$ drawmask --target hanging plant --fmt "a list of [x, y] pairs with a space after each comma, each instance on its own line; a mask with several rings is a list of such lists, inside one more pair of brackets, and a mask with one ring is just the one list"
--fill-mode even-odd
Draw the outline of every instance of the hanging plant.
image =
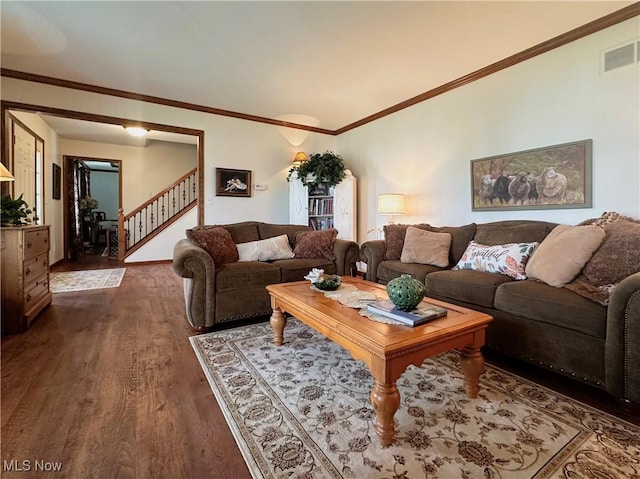
[[314, 153], [309, 156], [309, 160], [298, 166], [293, 166], [289, 171], [287, 181], [289, 181], [293, 172], [297, 172], [298, 177], [304, 185], [312, 185], [320, 183], [324, 184], [330, 187], [338, 184], [345, 178], [345, 166], [342, 157], [330, 151], [322, 153]]
[[25, 225], [31, 222], [29, 215], [33, 213], [28, 207], [27, 203], [22, 198], [22, 193], [18, 198], [14, 200], [8, 195], [2, 196], [0, 212], [1, 224], [4, 226], [9, 225], [18, 226]]

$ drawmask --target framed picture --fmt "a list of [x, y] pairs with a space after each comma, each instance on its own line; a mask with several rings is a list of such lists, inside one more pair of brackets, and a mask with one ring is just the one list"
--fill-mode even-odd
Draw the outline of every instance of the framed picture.
[[59, 200], [61, 197], [61, 167], [54, 163], [52, 165], [52, 198]]
[[252, 188], [251, 181], [251, 171], [234, 169], [216, 168], [216, 196], [227, 196], [250, 197]]
[[472, 211], [499, 210], [574, 208], [588, 208], [592, 206], [592, 140], [580, 141], [472, 160], [471, 164]]

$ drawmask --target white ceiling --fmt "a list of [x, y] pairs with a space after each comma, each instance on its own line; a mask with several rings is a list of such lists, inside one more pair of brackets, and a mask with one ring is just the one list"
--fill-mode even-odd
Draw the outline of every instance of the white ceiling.
[[[285, 115], [306, 115], [297, 122], [332, 130], [338, 129], [634, 3], [610, 1], [518, 2], [507, 1], [319, 2], [308, 1], [260, 2], [181, 2], [57, 1], [37, 2], [1, 1], [1, 66], [5, 68], [280, 120]], [[68, 128], [63, 122], [56, 122], [56, 128]]]

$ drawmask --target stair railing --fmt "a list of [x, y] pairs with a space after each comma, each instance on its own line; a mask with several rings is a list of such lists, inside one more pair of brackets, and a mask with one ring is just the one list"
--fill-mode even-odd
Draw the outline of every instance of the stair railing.
[[118, 258], [121, 262], [125, 257], [139, 247], [156, 234], [163, 229], [189, 209], [197, 202], [197, 168], [195, 168], [131, 212], [126, 215], [120, 210], [118, 226]]

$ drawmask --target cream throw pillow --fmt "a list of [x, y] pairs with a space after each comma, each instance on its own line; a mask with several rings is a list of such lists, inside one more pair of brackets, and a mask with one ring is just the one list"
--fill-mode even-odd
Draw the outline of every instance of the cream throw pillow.
[[536, 279], [555, 287], [562, 287], [573, 280], [580, 272], [601, 244], [605, 236], [603, 228], [592, 225], [577, 226], [563, 225], [557, 225], [540, 244], [526, 265], [526, 273], [528, 277]]
[[278, 236], [262, 240], [236, 244], [239, 256], [239, 261], [264, 261], [293, 258], [294, 254], [289, 244], [287, 234]]
[[447, 233], [438, 233], [412, 227], [407, 228], [400, 260], [403, 263], [409, 263], [428, 264], [443, 267], [449, 266], [449, 252], [452, 240], [451, 234]]

